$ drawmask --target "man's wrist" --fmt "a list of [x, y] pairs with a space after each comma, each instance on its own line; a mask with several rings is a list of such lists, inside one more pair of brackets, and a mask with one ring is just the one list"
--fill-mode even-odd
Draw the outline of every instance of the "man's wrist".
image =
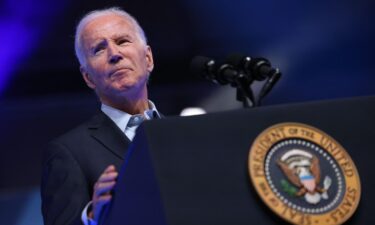
[[90, 210], [87, 215], [88, 215], [88, 218], [93, 219], [94, 219], [93, 211], [91, 210]]

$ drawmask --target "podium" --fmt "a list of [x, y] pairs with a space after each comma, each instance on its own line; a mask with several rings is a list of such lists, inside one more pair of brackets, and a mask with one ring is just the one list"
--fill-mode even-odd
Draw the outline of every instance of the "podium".
[[263, 107], [188, 117], [175, 117], [144, 122], [138, 129], [136, 136], [128, 152], [117, 182], [111, 203], [102, 215], [101, 224], [118, 224], [135, 225], [156, 224], [161, 225], [234, 224], [238, 225], [259, 224], [288, 224], [276, 215], [265, 205], [257, 194], [250, 180], [248, 169], [249, 150], [256, 137], [267, 128], [275, 124], [289, 122], [306, 124], [322, 130], [331, 136], [343, 146], [352, 158], [358, 170], [361, 180], [361, 199], [355, 214], [344, 224], [374, 224], [375, 219], [371, 212], [375, 202], [375, 171], [373, 167], [375, 159], [375, 97], [362, 97], [349, 99]]

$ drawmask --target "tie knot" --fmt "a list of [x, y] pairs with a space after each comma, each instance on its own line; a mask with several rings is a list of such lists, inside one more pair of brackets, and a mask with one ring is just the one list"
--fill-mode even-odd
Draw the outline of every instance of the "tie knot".
[[127, 127], [139, 126], [145, 119], [145, 117], [143, 115], [139, 114], [135, 115], [133, 115], [131, 116], [127, 125]]

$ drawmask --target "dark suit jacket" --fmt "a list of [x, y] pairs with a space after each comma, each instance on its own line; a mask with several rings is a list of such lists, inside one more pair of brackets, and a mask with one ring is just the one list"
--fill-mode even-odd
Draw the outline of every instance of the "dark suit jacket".
[[83, 210], [92, 197], [93, 187], [100, 175], [108, 165], [113, 164], [119, 170], [124, 159], [124, 157], [130, 141], [125, 135], [108, 116], [101, 112], [90, 120], [51, 142], [44, 154], [43, 159], [43, 170], [41, 190], [42, 204], [42, 211], [45, 225], [65, 225], [82, 224], [80, 218]]

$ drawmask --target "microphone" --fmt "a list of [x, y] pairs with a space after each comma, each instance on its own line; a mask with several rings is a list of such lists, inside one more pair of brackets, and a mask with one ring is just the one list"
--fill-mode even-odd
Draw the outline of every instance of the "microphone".
[[236, 81], [238, 78], [242, 78], [246, 75], [236, 69], [233, 65], [226, 63], [217, 64], [214, 59], [202, 56], [195, 56], [191, 62], [190, 69], [192, 73], [197, 74], [207, 79], [220, 84], [225, 85], [229, 83], [236, 86]]
[[267, 59], [263, 58], [253, 58], [239, 54], [232, 54], [227, 58], [227, 62], [240, 70], [244, 71], [252, 80], [262, 81], [270, 77], [275, 73], [277, 69], [272, 68], [270, 63]]
[[261, 81], [267, 79], [262, 88], [259, 95], [261, 99], [270, 92], [270, 91], [279, 79], [281, 77], [281, 73], [278, 68], [273, 68], [268, 60], [262, 57], [258, 58], [253, 58], [239, 54], [231, 54], [227, 59], [228, 62], [240, 70], [243, 70], [248, 76], [250, 80], [254, 80]]
[[201, 56], [195, 56], [192, 60], [190, 66], [190, 71], [195, 75], [196, 75], [200, 76], [209, 80], [214, 80], [214, 76], [215, 64], [216, 62], [212, 59], [207, 57]]

